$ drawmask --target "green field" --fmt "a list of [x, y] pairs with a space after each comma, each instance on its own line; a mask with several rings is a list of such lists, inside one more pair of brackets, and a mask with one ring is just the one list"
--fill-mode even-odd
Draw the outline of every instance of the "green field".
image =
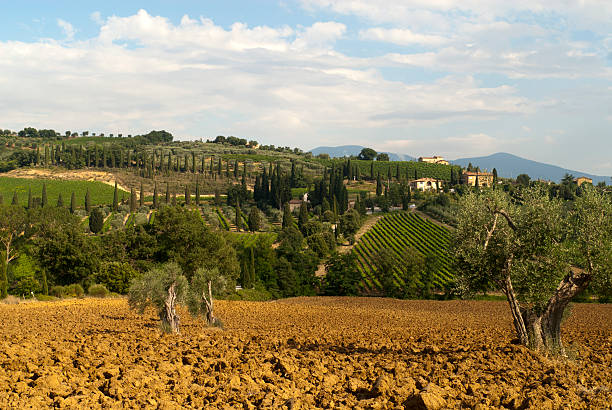
[[[23, 205], [27, 205], [28, 199], [28, 190], [31, 189], [33, 197], [41, 198], [43, 183], [46, 184], [48, 203], [51, 205], [56, 205], [60, 192], [62, 197], [65, 206], [69, 206], [72, 191], [76, 197], [77, 206], [82, 207], [84, 203], [86, 192], [89, 188], [92, 205], [99, 205], [104, 204], [111, 205], [113, 200], [114, 187], [101, 182], [87, 181], [36, 179], [4, 177], [0, 177], [0, 194], [2, 195], [4, 204], [10, 204], [12, 200], [14, 192], [17, 192], [19, 204]], [[120, 190], [119, 195], [119, 200], [121, 200], [122, 194], [127, 198], [130, 194]]]
[[[385, 248], [392, 250], [398, 255], [410, 246], [424, 256], [434, 256], [437, 261], [435, 268], [433, 281], [436, 288], [442, 288], [453, 280], [452, 261], [448, 254], [450, 239], [450, 231], [414, 213], [400, 212], [387, 215], [380, 220], [367, 232], [363, 235], [353, 249], [358, 261], [358, 268], [363, 275], [365, 288], [374, 289], [381, 287], [377, 277], [376, 268], [372, 261], [380, 249]], [[396, 275], [397, 283], [401, 282], [400, 277]]]

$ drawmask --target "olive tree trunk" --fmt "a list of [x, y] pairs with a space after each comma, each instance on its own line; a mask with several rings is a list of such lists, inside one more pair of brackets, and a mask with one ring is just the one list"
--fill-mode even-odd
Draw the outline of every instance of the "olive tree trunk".
[[180, 333], [180, 319], [175, 309], [177, 296], [176, 291], [176, 283], [172, 283], [168, 291], [164, 306], [159, 312], [160, 319], [162, 323], [162, 329], [169, 332], [176, 333]]
[[537, 312], [532, 309], [520, 306], [513, 289], [510, 277], [506, 277], [504, 290], [510, 306], [517, 335], [521, 343], [534, 349], [554, 351], [566, 355], [561, 336], [561, 327], [564, 311], [574, 296], [579, 293], [587, 287], [592, 277], [590, 274], [573, 268], [570, 273], [561, 281], [552, 297], [548, 301], [545, 307], [541, 312]]
[[214, 308], [212, 294], [212, 288], [211, 281], [208, 281], [208, 296], [205, 289], [202, 293], [202, 298], [205, 303], [206, 309], [206, 319], [208, 325], [212, 325], [215, 323]]

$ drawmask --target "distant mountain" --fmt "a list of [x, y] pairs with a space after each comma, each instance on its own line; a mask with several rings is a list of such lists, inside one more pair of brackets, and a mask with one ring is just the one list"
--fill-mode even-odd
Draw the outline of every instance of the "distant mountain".
[[594, 184], [603, 181], [610, 185], [610, 177], [606, 176], [599, 176], [573, 170], [566, 169], [558, 166], [547, 164], [525, 159], [508, 153], [496, 153], [488, 156], [458, 159], [450, 162], [466, 168], [469, 163], [482, 169], [486, 169], [490, 171], [495, 167], [500, 177], [513, 178], [520, 174], [528, 174], [533, 179], [541, 179], [553, 181], [558, 183], [564, 177], [566, 173], [573, 175], [574, 177], [583, 176], [591, 178]]
[[[343, 145], [345, 146], [329, 147], [318, 147], [310, 150], [314, 156], [324, 153], [328, 154], [331, 158], [335, 158], [349, 156], [358, 156], [361, 150], [366, 147], [355, 145]], [[385, 152], [389, 155], [389, 159], [392, 161], [408, 161], [416, 159], [409, 155]]]

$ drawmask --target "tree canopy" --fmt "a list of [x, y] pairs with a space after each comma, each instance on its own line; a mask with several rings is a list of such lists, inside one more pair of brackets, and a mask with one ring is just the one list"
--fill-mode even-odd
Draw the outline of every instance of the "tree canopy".
[[478, 193], [469, 193], [460, 200], [460, 207], [454, 241], [458, 272], [457, 283], [464, 293], [475, 292], [493, 286], [505, 294], [509, 303], [518, 337], [521, 343], [538, 348], [557, 349], [563, 352], [560, 329], [564, 310], [573, 297], [591, 284], [604, 286], [612, 280], [612, 200], [604, 193], [589, 188], [568, 208], [561, 199], [550, 198], [546, 190], [537, 187], [522, 189], [513, 197], [499, 190], [488, 190]]

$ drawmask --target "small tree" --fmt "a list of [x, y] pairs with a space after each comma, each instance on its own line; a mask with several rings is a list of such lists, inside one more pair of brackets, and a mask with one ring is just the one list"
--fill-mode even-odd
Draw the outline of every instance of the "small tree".
[[133, 281], [128, 294], [128, 301], [130, 308], [136, 310], [142, 315], [148, 306], [156, 309], [161, 322], [161, 329], [165, 332], [180, 333], [180, 319], [176, 311], [176, 305], [182, 301], [188, 288], [187, 280], [183, 275], [180, 266], [174, 262], [170, 262], [150, 270], [147, 273]]
[[288, 202], [284, 204], [283, 209], [282, 229], [289, 227], [293, 226], [293, 218], [290, 207], [289, 203]]
[[298, 222], [298, 226], [302, 233], [305, 225], [308, 221], [308, 213], [307, 206], [305, 201], [302, 201], [300, 208]]
[[47, 191], [46, 187], [46, 183], [43, 183], [41, 201], [41, 206], [44, 207], [48, 204]]
[[255, 232], [259, 230], [261, 227], [261, 215], [259, 210], [258, 210], [256, 206], [252, 206], [250, 210], [248, 218], [248, 223], [249, 229], [251, 232]]
[[64, 207], [63, 198], [61, 193], [59, 193], [57, 204], [57, 207]]
[[129, 203], [130, 213], [134, 213], [136, 209], [136, 194], [134, 189], [132, 186], [130, 194]]
[[113, 212], [116, 212], [118, 209], [118, 188], [116, 180], [115, 182], [112, 207]]
[[0, 281], [0, 298], [5, 298], [7, 295], [8, 284], [7, 277], [9, 263], [18, 256], [14, 248], [14, 242], [24, 231], [26, 227], [26, 215], [24, 209], [18, 206], [4, 206], [0, 205], [0, 242], [3, 248], [0, 252], [3, 258], [2, 263]]
[[76, 197], [74, 191], [71, 194], [70, 207], [70, 211], [73, 215], [76, 210]]
[[208, 325], [220, 326], [221, 322], [214, 316], [214, 307], [213, 296], [216, 297], [224, 295], [230, 292], [230, 282], [221, 274], [217, 268], [208, 269], [204, 268], [199, 268], [195, 273], [191, 282], [188, 294], [187, 303], [190, 313], [194, 316], [204, 316]]
[[100, 209], [98, 208], [94, 208], [91, 212], [89, 218], [89, 227], [91, 232], [95, 234], [99, 233], [102, 230], [104, 222], [104, 217]]

